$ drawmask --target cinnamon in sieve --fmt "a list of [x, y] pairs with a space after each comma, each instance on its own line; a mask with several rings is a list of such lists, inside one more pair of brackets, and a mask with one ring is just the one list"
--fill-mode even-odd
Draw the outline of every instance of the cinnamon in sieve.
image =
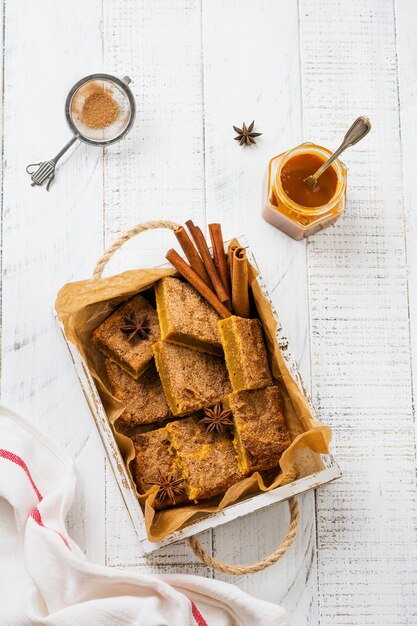
[[91, 91], [84, 101], [80, 114], [80, 118], [83, 124], [94, 129], [99, 129], [107, 127], [115, 121], [119, 114], [119, 106], [110, 94], [101, 86], [95, 84], [95, 89]]

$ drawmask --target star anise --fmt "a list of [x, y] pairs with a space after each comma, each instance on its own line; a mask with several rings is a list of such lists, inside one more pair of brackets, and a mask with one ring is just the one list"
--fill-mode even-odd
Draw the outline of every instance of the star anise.
[[207, 433], [214, 432], [222, 432], [232, 425], [231, 412], [232, 411], [223, 409], [221, 404], [217, 403], [212, 409], [208, 408], [204, 409], [204, 417], [200, 421], [205, 427]]
[[151, 330], [149, 326], [147, 326], [147, 317], [146, 315], [139, 320], [136, 311], [132, 311], [130, 315], [124, 317], [124, 325], [120, 329], [123, 333], [128, 334], [127, 340], [130, 341], [136, 336], [142, 339], [147, 339], [149, 336]]
[[242, 128], [236, 127], [238, 126], [233, 126], [234, 130], [239, 134], [234, 139], [238, 141], [240, 146], [245, 145], [243, 144], [249, 145], [256, 144], [255, 137], [259, 137], [262, 133], [253, 132], [255, 121], [253, 120], [251, 124], [247, 127], [245, 123], [242, 124]]
[[175, 504], [175, 496], [178, 495], [185, 494], [185, 490], [180, 484], [184, 482], [184, 478], [175, 479], [172, 473], [164, 475], [158, 467], [159, 480], [153, 481], [149, 481], [148, 484], [152, 485], [156, 485], [159, 487], [157, 495], [157, 499], [162, 503], [166, 498], [173, 504]]

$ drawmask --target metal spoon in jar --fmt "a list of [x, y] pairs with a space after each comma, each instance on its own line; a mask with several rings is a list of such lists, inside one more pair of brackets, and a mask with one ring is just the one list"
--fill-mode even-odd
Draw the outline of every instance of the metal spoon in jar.
[[331, 164], [344, 150], [360, 141], [371, 129], [371, 124], [369, 119], [364, 116], [359, 116], [353, 123], [347, 132], [342, 143], [338, 148], [322, 165], [314, 174], [305, 178], [303, 182], [310, 187], [314, 187], [318, 179]]

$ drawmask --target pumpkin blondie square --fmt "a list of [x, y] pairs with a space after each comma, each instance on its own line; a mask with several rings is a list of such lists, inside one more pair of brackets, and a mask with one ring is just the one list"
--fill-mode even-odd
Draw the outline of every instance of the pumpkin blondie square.
[[159, 486], [158, 495], [154, 503], [154, 509], [162, 509], [187, 502], [185, 483], [181, 470], [176, 460], [170, 453], [170, 445], [166, 428], [159, 429], [135, 435], [132, 439], [135, 451], [135, 457], [131, 464], [132, 475], [137, 486], [139, 493], [145, 493], [154, 485]]
[[174, 416], [179, 416], [196, 411], [204, 407], [210, 406], [220, 401], [231, 392], [231, 388], [225, 363], [222, 358], [171, 343], [161, 340], [152, 346], [157, 368], [169, 406]]
[[262, 334], [261, 322], [256, 319], [248, 319], [234, 316], [219, 321], [219, 328], [227, 367], [234, 392], [252, 389], [260, 389], [272, 385], [273, 383], [269, 367], [266, 349]]
[[109, 358], [117, 363], [129, 374], [136, 379], [145, 371], [152, 361], [152, 344], [160, 339], [160, 331], [157, 313], [155, 309], [142, 295], [138, 294], [122, 305], [94, 330], [92, 338], [92, 343]]
[[230, 395], [224, 405], [232, 411], [234, 426], [234, 444], [236, 449], [239, 468], [242, 473], [266, 470], [278, 466], [282, 454], [290, 444], [291, 440], [286, 426], [283, 414], [281, 393], [277, 386], [271, 386], [261, 390], [245, 391]]
[[109, 359], [105, 359], [105, 367], [112, 394], [124, 404], [125, 408], [122, 414], [116, 419], [115, 426], [119, 432], [124, 433], [137, 426], [162, 421], [168, 418], [171, 414], [164, 394], [161, 382], [154, 363], [150, 365], [142, 375], [136, 380], [129, 375], [118, 365]]
[[242, 476], [239, 470], [236, 458], [236, 453], [231, 439], [228, 433], [207, 429], [202, 421], [195, 416], [168, 423], [166, 428], [171, 444], [171, 449], [175, 453], [185, 481], [184, 485], [190, 500], [198, 500], [211, 498], [224, 492], [233, 484], [240, 480]]
[[161, 339], [222, 357], [223, 353], [218, 326], [220, 317], [210, 304], [196, 291], [192, 285], [174, 277], [164, 277], [157, 284], [155, 288], [157, 309], [161, 331]]

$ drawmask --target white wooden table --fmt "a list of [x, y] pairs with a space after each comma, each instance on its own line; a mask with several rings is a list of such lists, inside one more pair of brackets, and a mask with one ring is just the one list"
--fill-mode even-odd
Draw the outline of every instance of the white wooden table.
[[[417, 218], [414, 204], [417, 138], [417, 4], [411, 0], [75, 0], [66, 3], [53, 0], [3, 0], [3, 10], [2, 273], [2, 401], [22, 412], [55, 438], [77, 460], [78, 492], [69, 520], [70, 531], [92, 561], [149, 571], [192, 573], [230, 580], [253, 595], [285, 605], [295, 625], [391, 626], [417, 624], [415, 444], [413, 390], [417, 382]], [[100, 254], [123, 231], [141, 221], [160, 218], [192, 219], [200, 225], [220, 220], [226, 236], [247, 233], [322, 421], [334, 427], [333, 450], [345, 475], [338, 482], [301, 497], [301, 527], [296, 543], [281, 562], [257, 575], [232, 579], [209, 572], [181, 542], [145, 560], [138, 555], [136, 539], [50, 309], [58, 288], [67, 281], [89, 277]], [[307, 139], [334, 148], [358, 113], [370, 116], [374, 132], [344, 157], [349, 168], [348, 211], [340, 223], [305, 242], [294, 242], [260, 219], [262, 179], [269, 158]], [[69, 137], [62, 106], [70, 88], [81, 76], [98, 71], [130, 75], [139, 110], [132, 133], [121, 143], [103, 150], [79, 144], [60, 166], [51, 192], [31, 187], [24, 166], [53, 156]], [[283, 536], [288, 522], [287, 507], [281, 504], [203, 535], [204, 545], [217, 557], [230, 562], [251, 562], [272, 551]], [[171, 233], [157, 232], [133, 240], [112, 260], [109, 272], [159, 262], [172, 241]], [[234, 140], [232, 125], [253, 120], [263, 135], [256, 146], [242, 150]]]

